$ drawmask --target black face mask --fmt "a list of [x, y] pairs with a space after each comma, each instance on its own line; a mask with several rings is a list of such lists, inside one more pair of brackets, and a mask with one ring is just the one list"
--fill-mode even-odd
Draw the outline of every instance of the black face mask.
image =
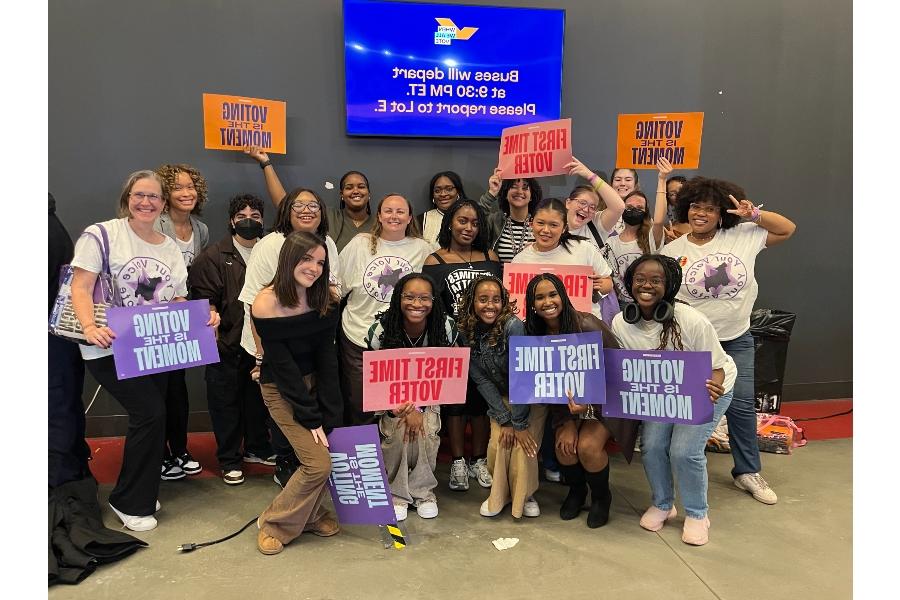
[[633, 207], [627, 207], [622, 214], [622, 219], [627, 225], [636, 226], [642, 223], [646, 215], [646, 211]]
[[246, 218], [239, 221], [233, 225], [236, 234], [242, 238], [249, 241], [262, 237], [263, 231], [263, 224], [255, 219]]

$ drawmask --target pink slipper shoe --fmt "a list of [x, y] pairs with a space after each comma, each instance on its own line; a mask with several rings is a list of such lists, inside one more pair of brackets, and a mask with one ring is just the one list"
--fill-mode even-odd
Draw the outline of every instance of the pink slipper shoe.
[[677, 511], [674, 506], [668, 511], [664, 511], [654, 506], [650, 506], [640, 520], [640, 526], [649, 531], [655, 532], [661, 530], [666, 521], [673, 518], [677, 515]]
[[685, 517], [682, 538], [683, 542], [690, 545], [701, 546], [706, 544], [709, 540], [708, 531], [710, 526], [710, 522], [708, 516], [701, 519], [696, 519], [689, 517]]

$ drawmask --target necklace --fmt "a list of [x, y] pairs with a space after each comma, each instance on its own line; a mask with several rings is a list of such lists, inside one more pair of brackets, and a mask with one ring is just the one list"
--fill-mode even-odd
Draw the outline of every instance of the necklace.
[[506, 237], [510, 240], [512, 247], [514, 256], [520, 253], [524, 247], [526, 234], [530, 229], [531, 221], [531, 216], [529, 215], [526, 219], [520, 233], [518, 241], [514, 239], [512, 219], [509, 215], [505, 220], [502, 237]]
[[404, 334], [409, 343], [411, 347], [417, 347], [425, 335], [426, 332], [424, 331], [417, 337], [416, 337], [414, 342], [404, 328]]
[[467, 263], [470, 269], [471, 267], [472, 269], [472, 264], [471, 260], [472, 256], [472, 250], [470, 246], [469, 255], [469, 259], [467, 260], [462, 257], [459, 253], [454, 250], [451, 250], [448, 246], [448, 252], [450, 252], [457, 256], [461, 261]]
[[717, 231], [712, 231], [709, 235], [703, 236], [699, 236], [692, 232], [688, 235], [696, 240], [703, 241], [711, 239], [716, 235]]

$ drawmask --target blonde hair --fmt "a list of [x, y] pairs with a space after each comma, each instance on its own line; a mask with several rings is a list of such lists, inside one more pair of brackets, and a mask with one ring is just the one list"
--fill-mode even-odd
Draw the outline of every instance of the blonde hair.
[[[398, 193], [389, 193], [381, 199], [377, 207], [376, 215], [380, 215], [380, 212], [385, 201], [391, 197], [399, 197], [405, 201], [411, 218], [406, 228], [405, 233], [405, 237], [421, 238], [421, 234], [418, 227], [416, 220], [413, 216], [413, 208], [408, 199]], [[381, 236], [383, 228], [380, 220], [376, 218], [376, 221], [370, 234], [370, 250], [372, 255], [377, 254], [377, 243]]]

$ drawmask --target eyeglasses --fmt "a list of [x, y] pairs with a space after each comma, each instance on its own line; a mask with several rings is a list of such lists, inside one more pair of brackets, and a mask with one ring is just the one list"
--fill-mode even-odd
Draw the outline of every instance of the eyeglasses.
[[195, 191], [195, 187], [193, 183], [185, 185], [176, 184], [173, 189], [177, 192], [186, 190], [191, 191]]
[[317, 202], [312, 202], [308, 203], [295, 203], [291, 205], [291, 210], [297, 214], [301, 214], [306, 211], [313, 213], [318, 213], [320, 210], [320, 204]]
[[678, 193], [677, 191], [670, 191], [672, 192], [667, 192], [666, 195], [667, 198], [672, 199], [676, 198]]
[[702, 213], [708, 215], [713, 215], [721, 211], [718, 206], [706, 205], [701, 205], [697, 203], [692, 203], [689, 205], [689, 209], [699, 213]]
[[580, 210], [584, 210], [590, 213], [595, 213], [597, 209], [595, 204], [591, 202], [585, 200], [581, 200], [571, 199], [575, 204]]
[[148, 194], [141, 192], [133, 192], [129, 195], [140, 201], [147, 200], [158, 202], [163, 200], [162, 196], [158, 194]]
[[401, 299], [406, 302], [413, 303], [417, 301], [422, 304], [431, 304], [435, 298], [432, 296], [416, 296], [412, 294], [404, 293], [401, 295]]
[[633, 283], [640, 286], [644, 285], [649, 282], [652, 286], [661, 286], [665, 284], [665, 279], [661, 277], [654, 277], [648, 278], [641, 276], [635, 276], [633, 279]]
[[433, 188], [435, 195], [442, 194], [451, 194], [456, 191], [455, 185], [449, 185], [447, 186], [439, 186]]

